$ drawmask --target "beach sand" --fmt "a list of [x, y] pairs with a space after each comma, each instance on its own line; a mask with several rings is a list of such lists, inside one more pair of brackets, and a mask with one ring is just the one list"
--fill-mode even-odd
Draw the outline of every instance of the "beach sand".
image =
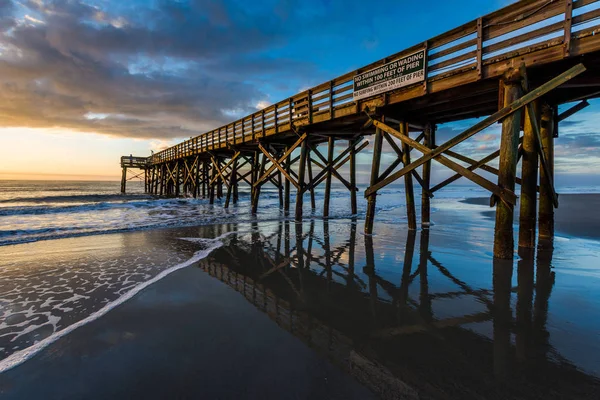
[[[534, 258], [516, 258], [514, 262], [497, 262], [492, 259], [493, 221], [481, 213], [481, 200], [455, 201], [436, 200], [433, 229], [408, 232], [399, 208], [376, 220], [374, 236], [363, 236], [363, 221], [348, 219], [241, 223], [195, 228], [167, 229], [51, 241], [47, 244], [74, 251], [98, 240], [97, 249], [83, 252], [93, 259], [119, 245], [130, 252], [153, 243], [159, 254], [163, 247], [173, 262], [187, 257], [221, 237], [223, 246], [212, 251], [210, 255], [161, 279], [111, 311], [50, 344], [26, 362], [0, 374], [0, 399], [157, 398], [305, 398], [544, 399], [597, 399], [600, 392], [600, 243], [588, 234], [600, 225], [589, 217], [571, 225], [571, 234], [559, 229], [559, 221], [570, 220], [557, 212], [557, 230], [568, 236], [534, 252]], [[32, 269], [45, 256], [31, 251], [43, 249], [40, 243], [11, 246], [14, 259], [28, 259]], [[593, 210], [598, 196], [563, 195], [562, 206]], [[207, 238], [187, 242], [179, 238]], [[127, 261], [125, 253], [118, 260]]]
[[76, 330], [51, 346], [36, 358], [0, 376], [0, 398], [5, 399], [180, 399], [187, 398], [254, 399], [299, 398], [365, 399], [374, 397], [369, 391], [306, 347], [239, 296], [232, 295], [227, 287], [196, 268], [187, 268], [175, 272], [100, 319]]

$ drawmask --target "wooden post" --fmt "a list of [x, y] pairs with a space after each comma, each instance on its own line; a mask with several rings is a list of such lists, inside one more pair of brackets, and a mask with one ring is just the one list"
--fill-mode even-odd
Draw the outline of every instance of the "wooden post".
[[[411, 229], [416, 229], [416, 216], [414, 196], [413, 182], [412, 173], [404, 175], [405, 184], [406, 206], [407, 210], [408, 228]], [[410, 147], [405, 143], [402, 144], [403, 154], [403, 163], [405, 167], [411, 163], [410, 158]], [[409, 135], [408, 127], [408, 123], [404, 122], [401, 122], [399, 131], [401, 135], [408, 137]]]
[[180, 160], [179, 160], [175, 162], [175, 167], [176, 169], [174, 182], [175, 188], [175, 196], [179, 197], [180, 195], [180, 178], [181, 170], [180, 165], [182, 161]]
[[284, 208], [284, 191], [282, 178], [282, 174], [280, 170], [278, 170], [277, 176], [278, 190], [279, 198], [279, 202], [280, 208]]
[[535, 247], [536, 220], [537, 198], [538, 162], [538, 158], [536, 138], [531, 122], [531, 117], [528, 112], [533, 108], [535, 115], [532, 117], [539, 121], [539, 104], [536, 100], [533, 107], [525, 109], [524, 128], [522, 164], [521, 193], [520, 202], [519, 247], [530, 248]]
[[[370, 182], [370, 186], [375, 185], [378, 181], [380, 165], [382, 144], [383, 136], [382, 131], [378, 128], [376, 128], [373, 153], [372, 166]], [[372, 234], [376, 203], [376, 199], [377, 193], [375, 192], [368, 197], [367, 202], [367, 210], [364, 229], [366, 235]]]
[[232, 164], [232, 171], [230, 177], [230, 184], [228, 185], [225, 204], [224, 203], [224, 208], [228, 208], [229, 206], [230, 201], [235, 183], [236, 173], [236, 169], [237, 159], [235, 159]]
[[301, 147], [301, 152], [299, 161], [298, 180], [298, 184], [299, 186], [297, 190], [296, 201], [295, 221], [302, 221], [302, 217], [303, 209], [302, 211], [303, 203], [303, 192], [305, 184], [305, 168], [307, 156], [307, 146], [308, 148], [307, 140], [303, 140]]
[[[252, 202], [252, 214], [256, 214], [258, 206], [258, 204], [262, 183], [260, 183], [254, 188], [254, 192]], [[262, 154], [260, 170], [258, 171], [257, 172], [257, 179], [264, 173], [267, 160], [267, 156], [263, 155]], [[257, 151], [256, 156], [256, 157], [258, 161], [259, 154]]]
[[206, 199], [207, 193], [208, 169], [207, 162], [207, 161], [205, 161], [201, 164], [203, 164], [202, 171], [202, 197]]
[[162, 164], [158, 167], [160, 168], [159, 173], [159, 184], [160, 188], [159, 189], [159, 194], [162, 196], [164, 193], [164, 164]]
[[[502, 188], [514, 192], [515, 185], [516, 169], [518, 158], [518, 153], [519, 137], [521, 117], [521, 111], [519, 110], [503, 119], [502, 124], [502, 132], [500, 150], [498, 185]], [[505, 202], [497, 198], [496, 205], [496, 215], [494, 245], [494, 257], [502, 259], [512, 259], [514, 254], [513, 222], [514, 214], [514, 206]], [[506, 74], [505, 80], [501, 83], [504, 87], [504, 105], [507, 106], [520, 98], [521, 92], [520, 80], [521, 76], [517, 70], [513, 70]]]
[[353, 215], [357, 214], [357, 198], [356, 175], [356, 149], [354, 148], [356, 144], [356, 140], [350, 140], [348, 143], [349, 147], [354, 147], [350, 153], [350, 174], [351, 194], [350, 192], [351, 198], [351, 211]]
[[214, 164], [211, 164], [212, 177], [208, 181], [209, 200], [209, 204], [214, 204], [215, 190], [215, 183], [211, 183], [213, 178], [217, 177], [217, 173], [216, 168]]
[[238, 160], [236, 159], [233, 164], [232, 167], [232, 174], [231, 185], [233, 188], [233, 204], [237, 204], [239, 199], [238, 188]]
[[[431, 164], [431, 160], [423, 164], [422, 176], [423, 184], [421, 196], [421, 209], [422, 225], [424, 228], [430, 226], [430, 198], [429, 194], [430, 188]], [[435, 146], [435, 133], [436, 127], [432, 124], [427, 124], [426, 129], [425, 127], [424, 143], [428, 148], [433, 149]]]
[[126, 183], [127, 171], [127, 167], [123, 167], [122, 170], [121, 189], [121, 193], [126, 193]]
[[554, 108], [548, 105], [543, 105], [541, 116], [542, 121], [541, 126], [541, 146], [550, 170], [550, 176], [545, 172], [543, 168], [540, 169], [540, 189], [539, 212], [539, 237], [546, 239], [554, 237], [554, 210], [552, 189], [553, 185], [554, 163]]
[[[290, 204], [290, 191], [291, 193], [290, 187], [291, 183], [290, 183], [289, 179], [285, 179], [285, 185], [284, 189], [285, 193], [284, 204], [284, 209], [286, 216], [289, 212]], [[286, 166], [285, 168], [287, 173], [290, 174], [291, 166], [290, 164], [291, 160], [291, 154], [287, 157], [286, 162]], [[286, 147], [286, 153], [289, 148], [290, 147]]]
[[[217, 198], [220, 199], [223, 197], [223, 177], [222, 179], [220, 175], [217, 179]], [[221, 163], [220, 159], [217, 158], [217, 165], [215, 165], [215, 168], [221, 168]]]
[[328, 139], [328, 163], [326, 167], [329, 169], [326, 176], [327, 176], [326, 180], [325, 193], [324, 204], [323, 215], [326, 219], [329, 215], [329, 210], [331, 194], [332, 172], [333, 166], [334, 142], [334, 138], [330, 136]]
[[[313, 182], [313, 174], [312, 167], [311, 154], [309, 150], [307, 150], [307, 162], [308, 174], [308, 178], [311, 183]], [[310, 192], [311, 206], [311, 208], [313, 211], [316, 207], [315, 194], [315, 190], [313, 185], [311, 185]]]

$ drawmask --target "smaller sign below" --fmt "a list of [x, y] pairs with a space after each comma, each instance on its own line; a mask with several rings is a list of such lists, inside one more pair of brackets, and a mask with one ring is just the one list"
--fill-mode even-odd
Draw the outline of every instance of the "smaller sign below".
[[415, 53], [406, 56], [366, 72], [358, 74], [354, 77], [353, 92], [353, 101], [362, 99], [416, 83], [421, 82], [425, 79], [425, 67], [426, 63], [425, 48]]

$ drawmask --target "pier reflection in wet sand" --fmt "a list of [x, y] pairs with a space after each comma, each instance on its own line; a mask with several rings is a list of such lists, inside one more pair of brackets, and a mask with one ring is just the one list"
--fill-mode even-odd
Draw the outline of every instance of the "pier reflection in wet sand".
[[[516, 267], [510, 262], [475, 257], [468, 260], [490, 275], [491, 287], [481, 287], [481, 279], [469, 282], [469, 274], [460, 263], [446, 266], [430, 247], [430, 230], [407, 231], [404, 249], [396, 248], [393, 264], [384, 253], [391, 249], [377, 246], [382, 238], [362, 235], [356, 221], [334, 222], [312, 220], [304, 223], [284, 222], [268, 225], [252, 224], [250, 233], [233, 235], [230, 243], [200, 263], [200, 268], [233, 288], [283, 328], [341, 367], [383, 398], [571, 398], [597, 398], [600, 388], [598, 379], [562, 355], [552, 344], [547, 326], [549, 301], [555, 280], [551, 265], [553, 243], [541, 243], [537, 250], [521, 252]], [[430, 286], [430, 279], [435, 279], [437, 285]]]

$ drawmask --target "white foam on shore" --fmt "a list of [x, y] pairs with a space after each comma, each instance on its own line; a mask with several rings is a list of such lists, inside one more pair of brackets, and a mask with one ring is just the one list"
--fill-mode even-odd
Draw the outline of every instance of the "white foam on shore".
[[231, 234], [240, 233], [238, 232], [228, 232], [214, 239], [196, 238], [182, 238], [182, 239], [199, 243], [208, 243], [209, 245], [206, 249], [196, 252], [191, 258], [186, 261], [171, 267], [161, 272], [151, 279], [140, 284], [129, 291], [117, 299], [105, 305], [104, 307], [85, 318], [61, 330], [25, 349], [16, 352], [4, 359], [0, 361], [0, 374], [9, 370], [21, 364], [34, 356], [46, 347], [72, 332], [78, 328], [87, 324], [103, 316], [116, 307], [122, 304], [133, 297], [147, 287], [162, 279], [172, 273], [178, 270], [191, 265], [207, 257], [210, 253], [223, 245], [222, 239]]

